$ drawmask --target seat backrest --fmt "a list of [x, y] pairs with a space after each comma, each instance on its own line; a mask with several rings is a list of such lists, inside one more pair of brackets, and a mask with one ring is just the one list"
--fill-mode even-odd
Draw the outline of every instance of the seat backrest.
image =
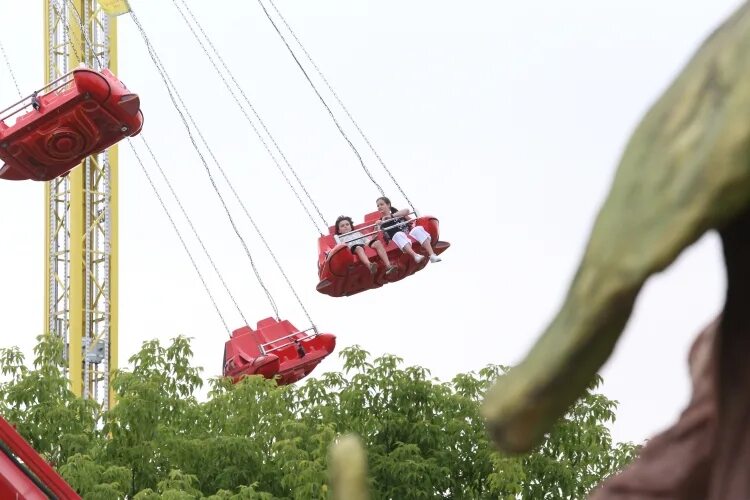
[[[375, 211], [364, 215], [364, 222], [360, 223], [354, 223], [354, 229], [358, 229], [365, 225], [368, 225], [380, 219], [380, 215], [379, 211]], [[330, 235], [336, 235], [336, 227], [331, 225], [328, 229]]]
[[264, 328], [260, 330], [261, 336], [263, 340], [263, 343], [271, 343], [279, 340], [295, 331], [293, 328], [289, 329], [284, 321]]
[[[361, 229], [366, 226], [370, 226], [380, 218], [378, 211], [366, 214], [364, 218], [364, 222], [358, 223], [355, 222], [352, 230], [360, 230], [365, 234], [373, 232], [375, 228], [371, 227], [365, 229]], [[334, 237], [336, 234], [336, 226], [329, 226], [329, 235], [323, 236], [319, 238], [319, 252], [323, 252], [325, 250], [329, 250], [337, 245], [336, 241]]]
[[245, 325], [233, 331], [231, 336], [233, 337], [238, 336], [242, 334], [249, 333], [253, 333], [253, 329], [249, 326]]
[[333, 234], [325, 235], [319, 237], [318, 242], [318, 249], [319, 253], [325, 252], [329, 251], [337, 245], [336, 241]]
[[248, 326], [244, 326], [233, 331], [231, 339], [225, 343], [225, 352], [224, 356], [225, 362], [236, 355], [244, 355], [252, 357], [256, 357], [260, 355], [260, 351], [257, 345], [257, 332]]
[[380, 211], [377, 211], [366, 214], [364, 218], [365, 224], [370, 224], [380, 219]]
[[[274, 342], [296, 332], [298, 330], [287, 320], [277, 321], [273, 318], [267, 318], [258, 322], [258, 334], [256, 338], [264, 344]], [[289, 341], [286, 338], [284, 342]]]

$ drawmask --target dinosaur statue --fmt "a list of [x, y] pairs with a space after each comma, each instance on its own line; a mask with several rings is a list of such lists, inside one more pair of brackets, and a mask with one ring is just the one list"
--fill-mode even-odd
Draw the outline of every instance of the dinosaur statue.
[[727, 276], [726, 298], [723, 312], [698, 337], [689, 355], [694, 396], [676, 424], [647, 443], [633, 464], [595, 489], [592, 499], [729, 499], [750, 498], [750, 358], [750, 6], [746, 1], [708, 37], [667, 90], [647, 112], [629, 140], [607, 198], [598, 215], [581, 262], [560, 310], [524, 359], [488, 391], [481, 410], [491, 436], [502, 451], [521, 454], [536, 445], [580, 395], [611, 354], [627, 322], [636, 299], [647, 278], [668, 267], [686, 248], [712, 229], [721, 236]]
[[[631, 466], [603, 483], [592, 493], [591, 500], [658, 499], [713, 500], [750, 498], [750, 425], [750, 288], [750, 52], [750, 4], [744, 3], [705, 41], [674, 82], [646, 114], [627, 145], [610, 192], [598, 216], [581, 263], [562, 308], [522, 363], [501, 378], [487, 394], [482, 410], [495, 443], [505, 452], [522, 453], [530, 450], [577, 399], [611, 353], [626, 324], [640, 289], [650, 276], [668, 267], [682, 251], [711, 229], [720, 232], [727, 272], [727, 287], [724, 311], [699, 334], [688, 356], [693, 393], [687, 408], [671, 428], [649, 440]], [[366, 460], [360, 439], [347, 435], [332, 446], [329, 463], [333, 498], [367, 500]]]

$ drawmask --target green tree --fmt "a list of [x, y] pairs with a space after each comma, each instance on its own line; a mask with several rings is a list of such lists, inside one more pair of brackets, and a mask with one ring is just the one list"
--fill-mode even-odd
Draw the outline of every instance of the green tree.
[[42, 456], [54, 465], [63, 464], [72, 454], [89, 452], [97, 441], [96, 422], [99, 416], [96, 403], [90, 400], [86, 401], [77, 397], [70, 391], [63, 369], [66, 365], [63, 355], [63, 342], [58, 337], [43, 335], [36, 338], [38, 342], [34, 349], [35, 357], [31, 368], [26, 367], [24, 356], [17, 348], [0, 348], [0, 372], [6, 380], [0, 386], [0, 413], [9, 421], [15, 424], [18, 430]]
[[76, 454], [71, 457], [59, 468], [59, 472], [70, 485], [87, 500], [100, 500], [123, 499], [131, 487], [131, 472], [128, 468], [120, 466], [113, 466], [105, 467], [99, 464], [86, 455]]
[[203, 425], [201, 407], [195, 399], [194, 392], [203, 383], [199, 375], [200, 370], [188, 365], [192, 353], [188, 339], [178, 336], [168, 347], [164, 347], [157, 341], [145, 342], [139, 352], [129, 359], [133, 371], [121, 371], [113, 378], [113, 386], [117, 396], [117, 404], [105, 416], [104, 433], [111, 437], [104, 443], [105, 452], [103, 458], [115, 464], [126, 466], [133, 471], [133, 486], [136, 491], [148, 487], [155, 487], [158, 482], [164, 480], [171, 469], [168, 458], [163, 454], [163, 447], [177, 436], [186, 439], [190, 437], [189, 429]]
[[[327, 499], [330, 495], [328, 480], [328, 447], [340, 434], [357, 433], [366, 448], [371, 499], [580, 498], [602, 479], [627, 463], [636, 452], [631, 445], [613, 443], [607, 426], [614, 420], [616, 403], [595, 392], [601, 380], [597, 380], [553, 430], [541, 446], [524, 457], [501, 456], [490, 443], [479, 410], [479, 402], [492, 381], [506, 372], [503, 366], [488, 366], [475, 373], [458, 374], [450, 383], [437, 380], [424, 368], [404, 365], [401, 359], [391, 354], [375, 358], [358, 346], [341, 349], [344, 371], [325, 373], [293, 386], [277, 387], [275, 382], [251, 376], [234, 385], [223, 379], [211, 379], [207, 400], [199, 401], [195, 392], [203, 385], [199, 369], [191, 366], [190, 340], [179, 336], [166, 345], [150, 340], [130, 360], [130, 369], [120, 371], [113, 380], [118, 405], [102, 415], [67, 392], [57, 355], [38, 356], [33, 370], [24, 368], [17, 350], [0, 351], [8, 380], [0, 389], [4, 411], [26, 437], [37, 437], [34, 445], [65, 460], [60, 473], [86, 498], [176, 499], [209, 497], [215, 499]], [[32, 399], [24, 400], [26, 412], [14, 410], [21, 387], [30, 387], [33, 381], [42, 383]], [[54, 424], [60, 414], [74, 421]], [[103, 422], [102, 432], [96, 430], [97, 417]], [[60, 446], [61, 442], [77, 442], [77, 446]]]

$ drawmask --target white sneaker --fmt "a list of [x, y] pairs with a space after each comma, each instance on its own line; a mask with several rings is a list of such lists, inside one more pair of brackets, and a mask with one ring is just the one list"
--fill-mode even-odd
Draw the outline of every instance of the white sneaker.
[[439, 256], [435, 255], [431, 255], [430, 258], [430, 262], [433, 263], [439, 262], [442, 260]]
[[424, 258], [424, 256], [417, 254], [414, 256], [414, 260], [418, 265]]

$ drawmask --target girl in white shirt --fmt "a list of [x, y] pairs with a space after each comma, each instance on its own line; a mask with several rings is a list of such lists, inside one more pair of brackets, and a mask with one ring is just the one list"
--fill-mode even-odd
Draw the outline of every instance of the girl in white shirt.
[[351, 218], [347, 216], [339, 216], [335, 222], [336, 234], [340, 236], [340, 241], [348, 246], [352, 253], [356, 255], [362, 263], [370, 269], [371, 274], [375, 274], [378, 268], [377, 264], [370, 261], [363, 246], [368, 245], [374, 249], [386, 267], [386, 275], [389, 275], [398, 270], [397, 266], [392, 265], [382, 243], [376, 239], [369, 239], [363, 235], [360, 231], [352, 231], [353, 226], [353, 222]]

